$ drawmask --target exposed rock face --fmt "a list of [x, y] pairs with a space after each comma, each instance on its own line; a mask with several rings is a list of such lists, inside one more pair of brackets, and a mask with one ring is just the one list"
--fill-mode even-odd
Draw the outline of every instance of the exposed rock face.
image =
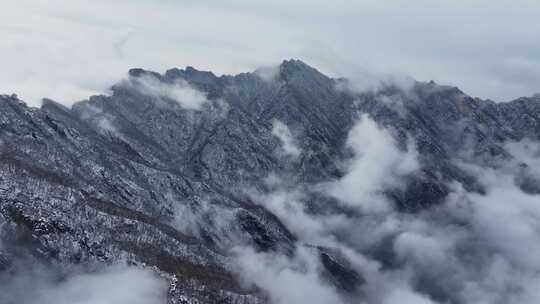
[[[405, 189], [387, 189], [387, 194], [403, 212], [412, 212], [441, 202], [448, 193], [447, 184], [453, 180], [461, 182], [471, 191], [483, 192], [476, 182], [452, 163], [455, 158], [471, 158], [490, 166], [497, 159], [510, 157], [503, 143], [525, 139], [540, 140], [540, 97], [522, 98], [504, 104], [471, 98], [456, 88], [417, 82], [408, 91], [391, 85], [377, 92], [357, 93], [344, 88], [343, 81], [330, 78], [297, 60], [282, 62], [272, 79], [263, 79], [256, 72], [221, 77], [192, 68], [168, 70], [164, 75], [138, 69], [129, 70], [129, 79], [114, 85], [111, 96], [93, 96], [68, 108], [46, 99], [40, 109], [28, 107], [15, 96], [0, 96], [0, 218], [3, 245], [0, 249], [0, 270], [7, 268], [17, 252], [25, 252], [54, 263], [112, 262], [121, 259], [157, 267], [161, 272], [176, 276], [175, 288], [170, 291], [170, 303], [182, 303], [188, 299], [211, 303], [258, 303], [267, 300], [260, 290], [239, 284], [231, 265], [230, 248], [236, 244], [250, 244], [259, 250], [291, 253], [297, 239], [274, 214], [257, 204], [245, 189], [266, 192], [265, 179], [272, 173], [287, 176], [292, 184], [314, 184], [338, 178], [344, 174], [340, 163], [351, 155], [346, 146], [347, 134], [362, 113], [367, 113], [379, 124], [388, 128], [404, 148], [411, 138], [420, 152], [421, 172], [409, 177]], [[150, 77], [166, 88], [183, 82], [207, 96], [198, 109], [186, 109], [169, 95], [157, 96], [142, 90], [140, 81]], [[337, 288], [347, 290], [362, 282], [361, 276], [346, 269], [330, 251], [320, 249], [322, 262]], [[296, 158], [279, 153], [280, 141], [272, 133], [273, 120], [279, 120], [290, 129], [301, 152]], [[332, 207], [332, 199], [314, 196], [314, 213]]]

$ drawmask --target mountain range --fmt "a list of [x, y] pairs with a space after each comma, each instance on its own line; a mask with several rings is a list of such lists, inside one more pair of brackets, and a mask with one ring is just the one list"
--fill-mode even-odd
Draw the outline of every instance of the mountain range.
[[[414, 155], [415, 167], [402, 172], [395, 168], [407, 159], [397, 157], [398, 164], [390, 162], [389, 169], [395, 178], [383, 176], [384, 183], [371, 196], [388, 203], [393, 213], [413, 219], [443, 207], [455, 193], [457, 184], [469, 195], [484, 196], [491, 190], [469, 166], [514, 172], [514, 183], [524, 194], [536, 197], [540, 192], [540, 183], [534, 166], [516, 157], [509, 144], [540, 141], [540, 94], [500, 103], [471, 97], [455, 87], [416, 81], [404, 85], [384, 81], [377, 89], [356, 91], [352, 80], [329, 77], [299, 60], [285, 60], [276, 68], [229, 76], [190, 68], [169, 70], [162, 74], [141, 69], [131, 69], [127, 77], [111, 87], [110, 94], [92, 96], [69, 107], [46, 98], [40, 108], [29, 107], [15, 95], [0, 95], [0, 271], [15, 276], [20, 263], [38, 263], [64, 271], [72, 266], [93, 268], [125, 262], [136, 267], [151, 269], [167, 282], [167, 303], [279, 303], [261, 282], [249, 282], [238, 265], [238, 248], [248, 248], [255, 253], [294, 259], [303, 249], [317, 258], [317, 277], [345, 302], [368, 296], [363, 288], [370, 279], [369, 274], [353, 266], [350, 258], [339, 248], [307, 238], [270, 206], [267, 198], [274, 193], [300, 193], [304, 213], [316, 219], [320, 216], [344, 215], [348, 218], [366, 218], [370, 212], [344, 201], [342, 194], [333, 194], [331, 185], [346, 178], [351, 171], [351, 162], [362, 157], [362, 140], [355, 147], [351, 137], [359, 120], [375, 122], [374, 141], [386, 133], [395, 145], [396, 155]], [[383, 238], [367, 247], [355, 246], [345, 239], [359, 232], [331, 230], [332, 239], [347, 244], [385, 269], [399, 269], [404, 263], [394, 249], [395, 238]], [[439, 303], [464, 303], [445, 283], [429, 283], [431, 277], [420, 274], [415, 279], [413, 289]], [[366, 171], [363, 180], [377, 179]], [[378, 144], [365, 142], [367, 149]]]

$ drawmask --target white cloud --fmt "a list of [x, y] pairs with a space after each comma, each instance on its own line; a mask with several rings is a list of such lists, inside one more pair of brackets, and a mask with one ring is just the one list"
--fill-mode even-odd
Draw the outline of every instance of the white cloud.
[[178, 201], [173, 203], [175, 205], [174, 212], [175, 216], [172, 222], [175, 228], [189, 235], [193, 235], [200, 238], [205, 237], [216, 237], [212, 239], [217, 242], [216, 243], [224, 248], [228, 248], [234, 244], [241, 242], [239, 229], [235, 226], [236, 222], [236, 210], [221, 206], [212, 204], [205, 200], [200, 200], [199, 202], [187, 204]]
[[435, 303], [425, 296], [411, 291], [410, 289], [398, 288], [392, 290], [388, 296], [384, 299], [383, 303], [386, 304], [431, 304]]
[[276, 79], [276, 78], [279, 74], [279, 65], [266, 65], [268, 66], [259, 67], [256, 71], [255, 69], [255, 74], [265, 81], [270, 82]]
[[[235, 73], [273, 64], [289, 57], [297, 57], [334, 76], [350, 76], [360, 91], [378, 86], [382, 75], [391, 74], [405, 75], [460, 86], [466, 93], [503, 100], [539, 92], [540, 4], [536, 1], [406, 1], [336, 1], [275, 1], [264, 3], [242, 0], [227, 2], [201, 3], [109, 1], [7, 0], [0, 11], [0, 67], [0, 93], [17, 93], [35, 106], [44, 95], [67, 104], [103, 91], [123, 77], [129, 68], [138, 67], [161, 71], [171, 67], [190, 65], [225, 73]], [[352, 214], [314, 215], [306, 211], [304, 189], [280, 189], [257, 199], [273, 212], [304, 242], [333, 246], [342, 250], [368, 281], [362, 288], [370, 303], [430, 303], [435, 301], [416, 289], [417, 277], [438, 274], [429, 282], [442, 284], [446, 291], [464, 303], [539, 303], [540, 260], [535, 253], [540, 251], [539, 196], [524, 193], [514, 185], [514, 173], [476, 169], [476, 174], [486, 187], [486, 195], [466, 193], [456, 186], [445, 204], [414, 215], [396, 213], [378, 193], [386, 186], [399, 184], [400, 177], [417, 170], [416, 152], [410, 145], [407, 152], [398, 150], [390, 134], [365, 116], [350, 133], [348, 144], [355, 154], [344, 177], [325, 189], [347, 205], [374, 212], [368, 216], [356, 216]], [[26, 296], [45, 302], [60, 301], [60, 296], [87, 296], [94, 303], [139, 303], [151, 303], [162, 296], [163, 286], [149, 273], [134, 268], [70, 276], [62, 282], [39, 281], [42, 276], [28, 277], [21, 282], [37, 288], [0, 292], [0, 297], [17, 296], [18, 302], [33, 303]], [[317, 274], [320, 266], [309, 251], [299, 250], [294, 258], [288, 258], [246, 251], [239, 251], [239, 268], [243, 278], [266, 289], [276, 303], [335, 303], [341, 301], [332, 288], [322, 282]], [[183, 84], [165, 85], [152, 80], [143, 86], [149, 94], [177, 100], [183, 107], [195, 109], [207, 100], [205, 95]], [[402, 263], [395, 269], [384, 269], [365, 253], [388, 240], [391, 252]], [[538, 151], [522, 145], [508, 148], [517, 160], [528, 163], [533, 172], [538, 166]], [[299, 150], [289, 129], [278, 122], [274, 132], [290, 155], [297, 155]], [[259, 70], [261, 78], [272, 79], [276, 70]], [[200, 213], [220, 214], [202, 205]], [[12, 279], [2, 290], [18, 282]], [[102, 122], [104, 130], [111, 127]], [[391, 104], [396, 100], [382, 100]]]
[[338, 227], [342, 224], [345, 219], [344, 215], [328, 216], [317, 216], [312, 214], [308, 214], [304, 202], [306, 199], [305, 194], [299, 189], [288, 189], [280, 187], [268, 194], [251, 193], [255, 201], [258, 202], [274, 214], [284, 223], [289, 230], [302, 239], [302, 241], [311, 244], [316, 244], [326, 246], [335, 246], [336, 244], [331, 234], [333, 228]]
[[8, 278], [0, 287], [0, 303], [52, 304], [166, 304], [167, 283], [150, 271], [132, 267], [114, 266], [98, 272], [68, 274], [67, 277], [59, 276], [49, 269], [42, 267], [32, 269], [24, 268], [22, 273], [1, 274], [4, 279]]
[[519, 142], [512, 142], [505, 145], [506, 150], [514, 157], [516, 161], [520, 163], [525, 164], [528, 172], [531, 176], [538, 181], [540, 181], [540, 143], [526, 139]]
[[[482, 194], [466, 192], [461, 185], [451, 185], [451, 193], [445, 203], [413, 214], [397, 212], [382, 197], [373, 195], [388, 185], [399, 185], [399, 177], [415, 171], [418, 167], [415, 149], [404, 152], [398, 149], [389, 133], [364, 116], [349, 136], [349, 144], [355, 154], [344, 179], [352, 179], [340, 186], [341, 194], [335, 196], [352, 206], [372, 212], [359, 214], [337, 210], [322, 214], [310, 210], [313, 191], [320, 190], [307, 185], [297, 186], [289, 184], [286, 179], [271, 175], [267, 181], [271, 192], [266, 194], [252, 193], [252, 199], [273, 212], [298, 239], [298, 244], [330, 247], [340, 252], [366, 281], [359, 287], [361, 292], [352, 303], [434, 303], [536, 303], [540, 296], [537, 291], [540, 283], [540, 260], [534, 253], [540, 251], [540, 196], [525, 193], [515, 183], [514, 160], [507, 160], [495, 169], [487, 169], [470, 165], [461, 167], [478, 178], [486, 192]], [[290, 292], [280, 282], [282, 269], [286, 275], [294, 268], [294, 280], [304, 281], [298, 286], [316, 286], [321, 279], [319, 275], [307, 275], [306, 269], [297, 265], [299, 257], [290, 258], [247, 251], [239, 267], [243, 278], [270, 292], [275, 303], [281, 303]], [[533, 164], [538, 158], [537, 146], [529, 143], [507, 146], [517, 160]], [[299, 287], [296, 301], [308, 297]], [[376, 204], [367, 206], [364, 202], [366, 198]], [[382, 257], [375, 251], [385, 247]], [[391, 265], [387, 268], [380, 267], [384, 261]], [[311, 269], [321, 268], [317, 261]], [[248, 261], [260, 263], [255, 267]]]
[[346, 175], [336, 182], [329, 185], [329, 191], [333, 196], [352, 206], [357, 206], [367, 211], [384, 211], [390, 208], [384, 200], [380, 198], [380, 192], [386, 186], [399, 185], [400, 179], [418, 169], [417, 152], [413, 145], [409, 145], [407, 152], [400, 151], [394, 142], [394, 140], [387, 130], [381, 128], [372, 120], [367, 115], [363, 115], [359, 122], [351, 130], [348, 136], [347, 145], [352, 148], [355, 155], [349, 166]]
[[297, 145], [293, 136], [288, 127], [282, 122], [276, 119], [272, 120], [272, 134], [280, 140], [282, 149], [285, 155], [288, 155], [293, 157], [297, 157], [301, 154], [301, 150]]
[[108, 119], [104, 118], [100, 119], [98, 124], [99, 128], [100, 128], [107, 132], [111, 132], [116, 133], [117, 131], [116, 129]]
[[145, 75], [135, 78], [131, 78], [123, 83], [133, 87], [143, 94], [159, 98], [165, 98], [176, 102], [185, 109], [196, 110], [200, 109], [202, 105], [208, 101], [206, 94], [192, 87], [184, 80], [179, 80], [173, 83], [164, 82], [150, 75]]
[[262, 286], [269, 296], [273, 304], [300, 304], [304, 303], [321, 304], [334, 303], [336, 304], [343, 303], [334, 289], [321, 280], [318, 274], [320, 266], [317, 255], [316, 250], [301, 247], [296, 250], [295, 256], [292, 258], [266, 253], [257, 253], [251, 249], [247, 248], [236, 248], [236, 259], [238, 262], [239, 272], [243, 280], [250, 283], [254, 283], [258, 286]]
[[468, 195], [473, 205], [472, 221], [476, 230], [493, 246], [512, 263], [525, 269], [540, 269], [540, 257], [530, 253], [540, 251], [540, 199], [540, 195], [530, 195], [525, 193], [515, 185], [513, 177], [502, 174], [498, 172], [485, 171], [482, 181], [487, 185], [488, 195], [470, 194]]

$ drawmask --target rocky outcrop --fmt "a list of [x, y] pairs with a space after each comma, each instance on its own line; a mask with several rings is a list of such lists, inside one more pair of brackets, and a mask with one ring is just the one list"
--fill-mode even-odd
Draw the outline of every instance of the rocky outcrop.
[[[22, 251], [54, 263], [111, 263], [119, 259], [156, 267], [175, 278], [170, 303], [182, 303], [187, 297], [201, 302], [246, 303], [265, 302], [265, 296], [256, 288], [248, 288], [239, 283], [231, 268], [230, 248], [238, 244], [252, 244], [257, 250], [291, 253], [297, 238], [272, 213], [253, 201], [247, 190], [266, 192], [265, 179], [272, 173], [288, 177], [292, 184], [314, 184], [339, 178], [345, 173], [340, 164], [350, 156], [346, 144], [347, 134], [361, 114], [367, 113], [380, 125], [389, 129], [404, 149], [411, 138], [420, 153], [421, 171], [409, 178], [405, 188], [387, 190], [387, 195], [404, 212], [414, 212], [442, 201], [448, 193], [447, 184], [453, 180], [460, 181], [471, 191], [483, 192], [475, 180], [453, 164], [455, 158], [473, 158], [489, 166], [497, 159], [510, 157], [503, 143], [524, 139], [540, 140], [540, 100], [538, 96], [502, 103], [471, 98], [456, 88], [429, 83], [416, 83], [409, 89], [389, 86], [375, 92], [354, 92], [343, 86], [343, 80], [329, 78], [301, 61], [291, 60], [282, 62], [271, 79], [255, 73], [219, 76], [192, 68], [168, 70], [164, 75], [140, 69], [130, 70], [128, 79], [113, 86], [111, 96], [93, 96], [68, 108], [46, 99], [40, 109], [30, 108], [15, 96], [0, 96], [0, 215], [2, 242], [0, 250], [0, 270], [9, 267], [9, 261]], [[155, 83], [173, 86], [181, 82], [203, 93], [206, 99], [198, 109], [187, 109], [168, 95], [149, 94], [140, 87], [145, 78], [154, 79]], [[329, 279], [346, 292], [362, 282], [361, 276], [347, 269], [330, 250], [321, 250], [321, 260]], [[280, 142], [271, 132], [275, 119], [285, 124], [294, 136], [300, 152], [296, 157], [279, 153]], [[314, 195], [313, 203], [333, 208], [331, 199]]]

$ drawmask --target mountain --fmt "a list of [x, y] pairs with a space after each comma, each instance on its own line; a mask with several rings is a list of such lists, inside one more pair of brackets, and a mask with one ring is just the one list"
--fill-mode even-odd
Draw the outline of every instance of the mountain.
[[[114, 264], [118, 260], [153, 268], [169, 280], [168, 303], [263, 303], [269, 300], [260, 287], [243, 284], [235, 271], [232, 249], [246, 243], [258, 252], [272, 252], [292, 257], [300, 238], [273, 212], [260, 203], [252, 193], [270, 193], [268, 178], [273, 175], [285, 177], [289, 185], [308, 188], [339, 179], [348, 174], [344, 164], [352, 157], [347, 138], [356, 122], [365, 114], [390, 133], [404, 152], [412, 143], [418, 152], [419, 170], [407, 175], [404, 187], [385, 187], [384, 194], [401, 213], [413, 215], [443, 203], [452, 190], [449, 185], [459, 182], [468, 192], [481, 194], [486, 191], [477, 178], [458, 165], [456, 160], [470, 161], [485, 167], [497, 167], [501, 160], [513, 158], [505, 144], [525, 140], [540, 141], [540, 95], [501, 103], [469, 97], [458, 88], [417, 81], [407, 89], [389, 83], [375, 91], [357, 92], [349, 87], [348, 80], [330, 78], [299, 60], [286, 60], [268, 76], [259, 72], [219, 76], [192, 68], [169, 70], [162, 74], [140, 69], [129, 70], [128, 78], [114, 85], [110, 95], [98, 95], [76, 103], [70, 108], [46, 99], [40, 108], [31, 108], [14, 95], [0, 95], [0, 268], [7, 272], [21, 255], [56, 265]], [[322, 273], [335, 288], [347, 294], [366, 279], [350, 267], [340, 254], [320, 244], [301, 244], [317, 252], [323, 266]], [[311, 214], [328, 213], [344, 207], [331, 196], [313, 190], [307, 194]], [[281, 148], [283, 143], [275, 132], [276, 121], [285, 125], [294, 138], [298, 153], [285, 153]], [[540, 193], [539, 184], [524, 177], [519, 186], [528, 193]], [[391, 257], [380, 255], [382, 263], [392, 264]], [[200, 101], [194, 104], [178, 102], [177, 97], [183, 101]]]

